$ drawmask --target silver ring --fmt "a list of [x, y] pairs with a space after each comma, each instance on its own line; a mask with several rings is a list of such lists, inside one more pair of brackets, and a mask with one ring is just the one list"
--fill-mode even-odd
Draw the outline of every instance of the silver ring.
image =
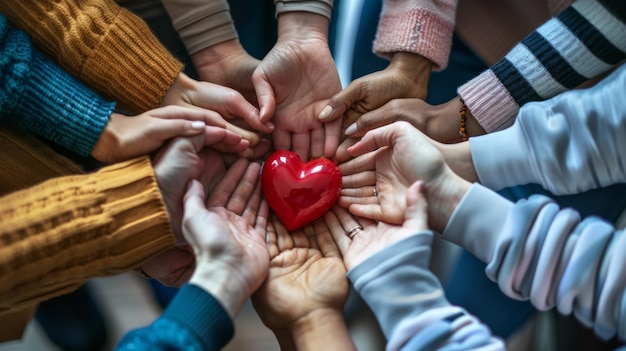
[[348, 232], [348, 237], [351, 239], [363, 229], [360, 225], [358, 225], [352, 229]]
[[373, 186], [373, 195], [376, 197], [378, 197], [378, 194], [376, 186]]

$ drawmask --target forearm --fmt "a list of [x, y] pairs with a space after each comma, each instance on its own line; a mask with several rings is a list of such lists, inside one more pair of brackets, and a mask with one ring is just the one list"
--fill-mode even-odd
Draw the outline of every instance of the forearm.
[[[296, 350], [326, 350], [330, 351], [335, 350], [356, 350], [349, 333], [341, 310], [329, 309], [318, 309], [295, 322], [290, 328], [290, 333]], [[281, 350], [284, 350], [281, 346]]]
[[443, 70], [447, 65], [451, 46], [457, 0], [445, 0], [436, 2], [428, 1], [417, 1], [403, 0], [401, 1], [385, 1], [383, 7], [373, 48], [375, 53], [384, 57], [391, 58], [394, 53], [401, 52], [413, 53], [421, 56], [432, 62], [434, 70]]
[[25, 190], [15, 192], [0, 199], [0, 236], [5, 244], [0, 249], [0, 285], [3, 298], [0, 313], [34, 304], [44, 299], [59, 295], [93, 277], [110, 275], [131, 270], [153, 255], [173, 245], [175, 240], [170, 228], [169, 221], [149, 159], [145, 157], [106, 167], [96, 173], [56, 178]]
[[157, 107], [159, 103], [182, 68], [182, 64], [173, 57], [152, 33], [148, 26], [138, 17], [109, 0], [92, 0], [77, 2], [73, 0], [54, 1], [50, 0], [40, 1], [0, 1], [0, 11], [6, 15], [9, 20], [32, 37], [35, 44], [45, 53], [54, 59], [60, 66], [108, 99], [118, 102], [121, 109], [136, 113], [141, 112]]
[[0, 15], [0, 35], [1, 39], [0, 54], [7, 59], [0, 63], [0, 68], [4, 73], [3, 82], [0, 86], [0, 117], [6, 122], [13, 124], [75, 152], [82, 156], [88, 156], [106, 125], [109, 117], [115, 107], [114, 103], [106, 101], [71, 75], [62, 69], [35, 48], [25, 33], [9, 26], [4, 16]]
[[459, 94], [464, 100], [472, 114], [488, 133], [505, 128], [513, 124], [515, 116], [521, 106], [528, 102], [548, 99], [568, 89], [573, 89], [589, 79], [609, 70], [613, 66], [626, 58], [626, 24], [618, 19], [625, 14], [612, 12], [595, 0], [578, 0], [556, 17], [546, 22], [517, 45], [500, 61], [490, 68], [458, 89]]
[[184, 0], [163, 0], [163, 3], [171, 19], [174, 26], [184, 43], [190, 55], [193, 55], [202, 50], [224, 42], [239, 38], [230, 13], [230, 8], [226, 0], [194, 0], [190, 1]]
[[626, 131], [626, 109], [623, 104], [626, 94], [623, 88], [626, 84], [626, 67], [622, 67], [592, 88], [566, 92], [548, 101], [528, 104], [521, 109], [514, 125], [506, 130], [470, 139], [472, 158], [481, 184], [495, 190], [514, 185], [532, 183], [539, 184], [554, 194], [573, 194], [626, 181], [626, 171], [622, 166], [626, 161], [626, 150], [621, 137]]
[[[583, 324], [591, 327], [603, 340], [618, 335], [622, 340], [626, 337], [624, 321], [626, 310], [621, 301], [626, 282], [620, 277], [625, 258], [620, 253], [626, 244], [625, 236], [608, 223], [593, 217], [582, 220], [577, 212], [571, 209], [561, 209], [549, 198], [537, 195], [513, 204], [476, 184], [458, 207], [442, 237], [467, 249], [487, 264], [486, 273], [508, 296], [522, 300], [530, 299], [533, 305], [542, 311], [555, 307], [564, 315], [574, 314]], [[490, 204], [489, 208], [483, 207], [486, 203]], [[483, 211], [475, 211], [479, 206]]]

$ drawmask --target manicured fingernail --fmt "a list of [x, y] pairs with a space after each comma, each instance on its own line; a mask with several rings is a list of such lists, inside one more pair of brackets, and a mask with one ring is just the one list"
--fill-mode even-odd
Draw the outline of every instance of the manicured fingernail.
[[319, 115], [319, 119], [322, 120], [326, 119], [330, 117], [333, 110], [331, 106], [326, 106], [321, 112]]
[[357, 127], [356, 123], [354, 123], [352, 124], [346, 128], [345, 133], [345, 134], [349, 136], [353, 134], [357, 131]]
[[265, 123], [266, 126], [272, 129], [276, 128], [275, 127], [275, 125], [271, 122], [269, 121]]
[[193, 121], [191, 124], [192, 129], [203, 129], [206, 125], [204, 121]]

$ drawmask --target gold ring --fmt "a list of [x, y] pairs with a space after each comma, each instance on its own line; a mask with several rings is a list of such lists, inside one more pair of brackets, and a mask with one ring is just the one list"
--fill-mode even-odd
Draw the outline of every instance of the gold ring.
[[351, 239], [363, 229], [360, 225], [358, 225], [352, 229], [348, 232], [348, 237]]

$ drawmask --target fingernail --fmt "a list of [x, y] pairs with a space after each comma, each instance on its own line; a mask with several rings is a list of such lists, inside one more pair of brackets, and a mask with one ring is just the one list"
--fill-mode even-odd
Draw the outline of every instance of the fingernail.
[[192, 129], [203, 129], [206, 125], [204, 121], [193, 121], [191, 124]]
[[326, 106], [321, 112], [319, 115], [319, 119], [322, 120], [329, 118], [333, 110], [331, 106]]
[[354, 123], [352, 124], [346, 128], [345, 133], [345, 134], [349, 136], [353, 134], [357, 131], [357, 127], [356, 123]]
[[276, 128], [275, 127], [275, 126], [271, 121], [270, 123], [269, 121], [265, 123], [266, 126], [272, 129]]

